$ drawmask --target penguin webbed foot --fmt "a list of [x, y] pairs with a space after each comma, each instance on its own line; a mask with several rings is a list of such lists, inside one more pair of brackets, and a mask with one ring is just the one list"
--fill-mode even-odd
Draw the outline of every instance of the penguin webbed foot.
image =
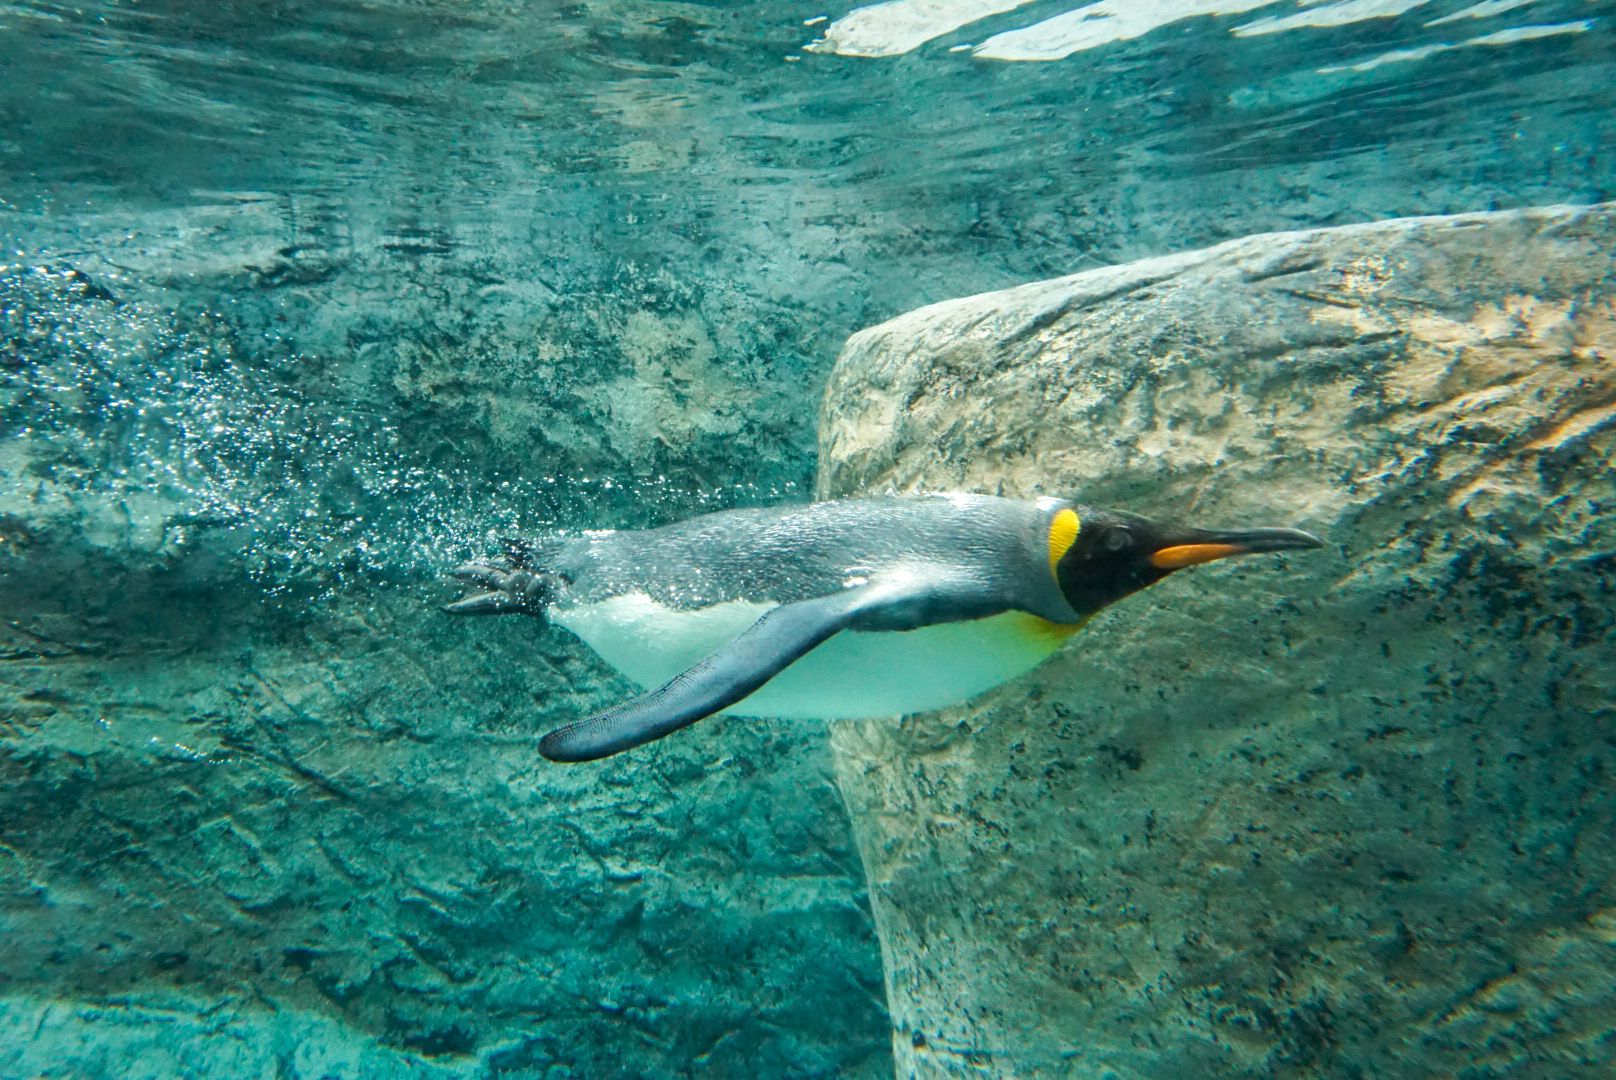
[[475, 593], [443, 606], [446, 613], [458, 615], [481, 615], [524, 614], [541, 617], [563, 580], [559, 575], [527, 569], [523, 561], [514, 553], [510, 565], [471, 562], [464, 564], [451, 571], [451, 576], [470, 585], [482, 587], [485, 591]]

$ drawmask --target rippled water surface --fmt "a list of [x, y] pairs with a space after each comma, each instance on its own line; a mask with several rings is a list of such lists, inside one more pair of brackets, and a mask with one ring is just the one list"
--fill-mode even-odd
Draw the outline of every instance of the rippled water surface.
[[1588, 0], [1189, 0], [888, 3], [859, 10], [794, 3], [37, 0], [0, 3], [0, 616], [1, 770], [0, 1075], [888, 1075], [890, 1038], [864, 881], [817, 731], [751, 729], [582, 777], [534, 770], [530, 735], [621, 693], [622, 683], [573, 644], [526, 629], [443, 624], [444, 570], [515, 532], [660, 523], [694, 511], [808, 497], [823, 379], [847, 334], [924, 303], [1270, 230], [1616, 197], [1616, 5]]

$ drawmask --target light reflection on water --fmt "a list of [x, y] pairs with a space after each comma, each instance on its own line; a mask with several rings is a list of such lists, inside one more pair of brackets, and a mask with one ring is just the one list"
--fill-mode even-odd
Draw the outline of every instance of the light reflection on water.
[[[837, 194], [854, 202], [928, 192], [955, 197], [982, 186], [976, 168], [1007, 184], [1043, 182], [1071, 194], [1120, 174], [1214, 172], [1239, 165], [1203, 155], [1234, 142], [1278, 160], [1326, 160], [1387, 146], [1432, 151], [1430, 125], [1464, 105], [1464, 125], [1447, 136], [1478, 153], [1506, 117], [1499, 105], [1585, 106], [1611, 63], [1608, 27], [1598, 18], [1591, 32], [1326, 78], [1317, 69], [1456, 38], [1451, 25], [1430, 25], [1467, 4], [1428, 4], [1407, 17], [1249, 38], [1229, 33], [1244, 17], [1191, 19], [1054, 64], [996, 64], [949, 53], [950, 36], [905, 56], [874, 61], [806, 53], [801, 3], [768, 2], [739, 5], [338, 2], [317, 4], [63, 3], [38, 0], [0, 5], [11, 67], [4, 98], [9, 164], [28, 181], [8, 197], [60, 198], [62, 181], [169, 201], [187, 190], [337, 190], [374, 212], [409, 195], [453, 205], [458, 220], [495, 225], [524, 200], [556, 199], [555, 178], [572, 176], [627, 193], [744, 198], [774, 184], [859, 182]], [[1609, 4], [1547, 0], [1463, 27], [1464, 32], [1608, 16]], [[1063, 8], [1033, 3], [1006, 19], [1020, 25]], [[1533, 126], [1556, 125], [1555, 115], [1536, 115]]]

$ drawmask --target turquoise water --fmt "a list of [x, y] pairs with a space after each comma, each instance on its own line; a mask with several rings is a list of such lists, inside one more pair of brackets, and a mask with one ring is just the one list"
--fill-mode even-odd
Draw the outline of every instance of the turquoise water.
[[662, 524], [700, 511], [809, 498], [824, 380], [848, 334], [927, 303], [1273, 230], [1616, 198], [1616, 5], [1586, 1], [1134, 4], [1127, 15], [1062, 22], [1062, 3], [938, 6], [924, 27], [800, 3], [185, 2], [0, 3], [0, 811], [0, 1076], [888, 1076], [894, 1066], [877, 926], [821, 725], [731, 725], [585, 770], [547, 768], [531, 750], [534, 735], [622, 695], [625, 684], [572, 640], [530, 627], [442, 619], [446, 570], [514, 533]]

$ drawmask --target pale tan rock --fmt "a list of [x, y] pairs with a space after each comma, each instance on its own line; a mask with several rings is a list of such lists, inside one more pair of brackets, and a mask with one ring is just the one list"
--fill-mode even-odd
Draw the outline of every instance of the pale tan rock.
[[1616, 204], [1418, 219], [1264, 236], [927, 307], [853, 336], [835, 368], [822, 413], [820, 496], [931, 489], [1059, 495], [1207, 525], [1300, 525], [1328, 538], [1327, 550], [1192, 570], [1116, 607], [1033, 675], [961, 709], [902, 720], [840, 723], [832, 734], [840, 781], [860, 839], [882, 942], [900, 1076], [1231, 1077], [1607, 1076], [1616, 1066], [1616, 779], [1616, 658], [1611, 601], [1616, 592]]

